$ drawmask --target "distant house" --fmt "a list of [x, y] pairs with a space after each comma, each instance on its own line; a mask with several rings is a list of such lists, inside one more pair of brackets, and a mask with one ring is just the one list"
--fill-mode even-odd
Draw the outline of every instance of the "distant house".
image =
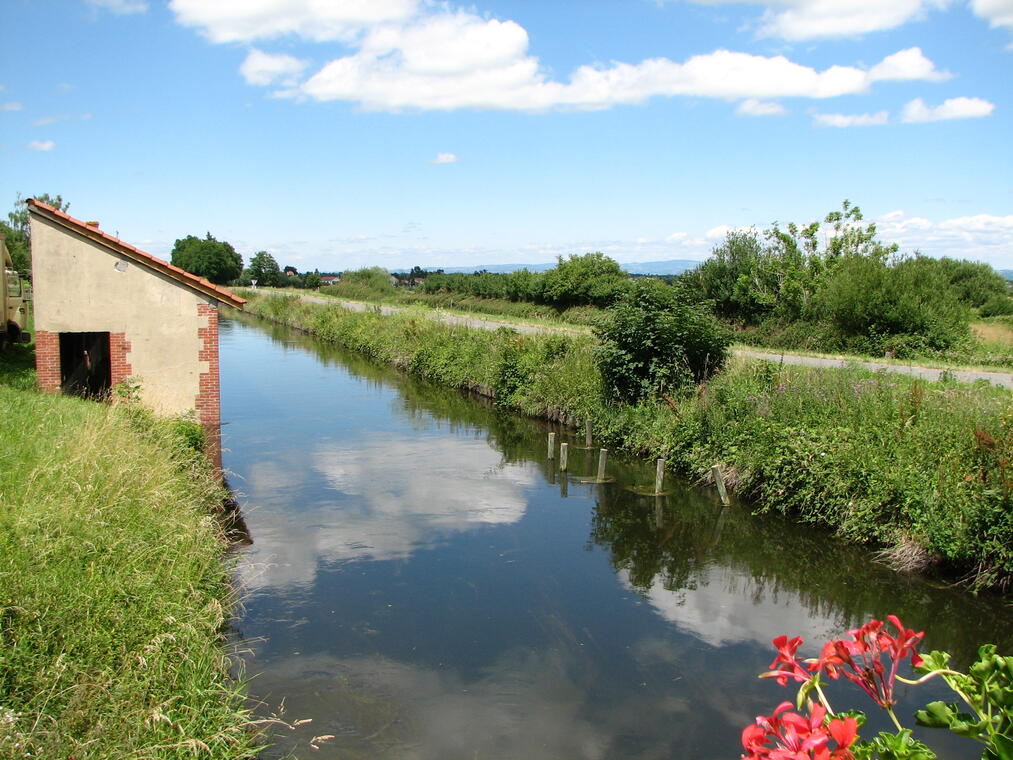
[[284, 274], [290, 277], [295, 277], [299, 276], [298, 271], [295, 267], [291, 266], [286, 266], [283, 270]]
[[29, 199], [34, 293], [37, 380], [41, 390], [100, 397], [129, 377], [138, 381], [140, 401], [157, 413], [168, 415], [194, 410], [199, 421], [217, 442], [220, 419], [218, 349], [218, 315], [221, 304], [242, 309], [245, 300], [218, 286], [155, 257], [100, 230], [97, 222], [83, 222], [43, 203]]
[[337, 275], [329, 275], [321, 275], [320, 281], [322, 285], [332, 285], [340, 282], [340, 277]]

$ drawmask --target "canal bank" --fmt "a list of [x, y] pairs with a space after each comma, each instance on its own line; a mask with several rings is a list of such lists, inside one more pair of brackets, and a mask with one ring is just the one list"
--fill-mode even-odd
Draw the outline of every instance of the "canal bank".
[[0, 356], [0, 607], [0, 757], [93, 760], [112, 758], [247, 758], [256, 755], [257, 736], [240, 687], [230, 678], [224, 631], [234, 599], [229, 569], [221, 562], [227, 546], [218, 516], [225, 492], [207, 461], [191, 445], [201, 437], [197, 423], [158, 421], [142, 410], [35, 392], [31, 350], [13, 346]]
[[1013, 394], [1005, 389], [951, 382], [934, 383], [855, 368], [805, 368], [738, 360], [692, 395], [625, 406], [604, 399], [591, 337], [520, 335], [505, 329], [492, 332], [440, 324], [413, 314], [351, 313], [341, 308], [302, 303], [296, 296], [259, 296], [251, 299], [250, 312], [303, 330], [414, 375], [446, 386], [481, 391], [506, 408], [570, 425], [591, 420], [597, 440], [652, 458], [664, 456], [675, 470], [690, 478], [707, 480], [715, 463], [725, 468], [730, 486], [761, 510], [789, 515], [799, 520], [829, 527], [841, 538], [885, 549], [885, 559], [910, 570], [933, 566], [975, 589], [1005, 589], [1013, 578], [1013, 486], [1005, 464], [1013, 459]]
[[[243, 552], [238, 574], [244, 589], [244, 613], [235, 626], [247, 655], [251, 694], [267, 717], [284, 704], [287, 722], [313, 721], [277, 731], [264, 757], [375, 758], [737, 758], [741, 728], [788, 693], [755, 678], [771, 661], [770, 639], [785, 632], [807, 639], [800, 656], [816, 655], [819, 641], [873, 618], [897, 613], [908, 626], [927, 631], [926, 648], [947, 649], [963, 665], [986, 640], [1013, 649], [1011, 611], [1000, 602], [895, 573], [873, 560], [871, 553], [775, 515], [755, 516], [735, 505], [723, 509], [712, 492], [673, 482], [661, 500], [629, 490], [653, 483], [653, 467], [618, 455], [610, 460], [607, 485], [581, 482], [594, 473], [597, 452], [579, 449], [582, 437], [399, 373], [302, 333], [244, 318], [222, 323], [224, 455], [255, 542]], [[907, 725], [915, 708], [946, 694], [932, 683], [918, 690], [903, 689], [898, 714]], [[550, 428], [571, 446], [569, 475], [547, 458], [545, 440]], [[930, 737], [943, 756], [960, 760], [981, 754], [939, 733]], [[873, 715], [869, 733], [888, 727]]]

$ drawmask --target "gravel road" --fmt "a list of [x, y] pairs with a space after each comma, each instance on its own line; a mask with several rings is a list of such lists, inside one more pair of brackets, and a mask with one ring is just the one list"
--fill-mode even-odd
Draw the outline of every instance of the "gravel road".
[[[971, 383], [982, 380], [997, 386], [1013, 389], [1013, 373], [992, 371], [948, 370], [930, 368], [913, 365], [890, 364], [856, 359], [843, 360], [814, 357], [788, 353], [774, 353], [735, 348], [734, 353], [739, 356], [793, 365], [820, 367], [834, 367], [859, 366], [875, 371], [884, 371], [900, 373], [928, 380], [938, 380], [944, 372], [961, 382]], [[553, 332], [580, 333], [580, 330], [563, 327], [530, 325], [447, 314], [433, 314], [448, 324], [463, 325], [474, 328], [493, 330], [506, 327], [525, 333]], [[364, 311], [375, 306], [375, 304], [304, 294], [299, 294], [302, 299], [313, 303], [338, 305], [353, 311]], [[380, 305], [382, 314], [390, 314], [408, 311], [399, 307]]]

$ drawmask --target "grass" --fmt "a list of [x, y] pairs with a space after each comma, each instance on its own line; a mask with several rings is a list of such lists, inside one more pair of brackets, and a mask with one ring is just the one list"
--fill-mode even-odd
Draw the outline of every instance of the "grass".
[[406, 306], [413, 305], [431, 309], [438, 309], [465, 315], [481, 315], [496, 318], [508, 318], [512, 321], [541, 325], [545, 324], [590, 327], [601, 315], [603, 310], [592, 306], [573, 307], [562, 311], [550, 306], [445, 292], [428, 293], [418, 289], [403, 288], [379, 290], [357, 283], [342, 282], [337, 284], [320, 288], [319, 294], [331, 297], [364, 302]]
[[222, 561], [225, 542], [216, 514], [225, 493], [204, 459], [187, 444], [190, 425], [155, 420], [142, 410], [35, 392], [27, 347], [0, 355], [0, 581], [0, 758], [252, 758], [258, 751], [241, 688], [230, 679], [223, 634], [232, 595], [229, 573]]
[[308, 304], [293, 296], [254, 296], [247, 311], [299, 328], [431, 381], [484, 393], [504, 407], [571, 425], [590, 419], [600, 441], [646, 455], [667, 457], [672, 467], [693, 478], [706, 479], [713, 463], [721, 463], [735, 492], [752, 500], [757, 509], [780, 512], [833, 529], [841, 539], [917, 554], [977, 589], [1010, 587], [1013, 570], [1013, 393], [993, 386], [922, 382], [908, 377], [859, 369], [815, 369], [736, 359], [720, 375], [689, 393], [627, 407], [604, 399], [591, 336], [520, 335], [510, 330], [486, 331], [450, 326], [412, 314], [353, 313], [339, 307]]
[[971, 327], [977, 341], [998, 351], [1004, 350], [1008, 353], [1013, 351], [1013, 326], [1008, 319], [993, 318], [972, 323]]

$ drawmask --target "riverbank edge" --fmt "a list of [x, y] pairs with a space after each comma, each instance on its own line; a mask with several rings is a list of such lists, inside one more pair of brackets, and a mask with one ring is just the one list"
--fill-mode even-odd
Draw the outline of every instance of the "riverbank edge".
[[27, 347], [14, 347], [0, 355], [0, 412], [6, 424], [0, 434], [0, 650], [0, 756], [52, 758], [254, 758], [263, 747], [241, 682], [234, 678], [226, 629], [237, 598], [228, 558], [228, 492], [201, 451], [201, 426], [186, 420], [162, 420], [129, 403], [115, 406], [37, 392]]
[[936, 567], [973, 589], [1008, 589], [1013, 573], [1013, 482], [1006, 471], [1013, 449], [1013, 394], [1002, 389], [956, 383], [933, 383], [852, 368], [824, 369], [780, 366], [764, 361], [734, 360], [729, 369], [689, 395], [627, 407], [603, 403], [591, 338], [554, 335], [520, 335], [508, 329], [484, 331], [442, 324], [414, 315], [381, 315], [379, 309], [363, 312], [301, 302], [297, 296], [253, 294], [247, 312], [296, 328], [427, 380], [485, 395], [504, 408], [573, 427], [591, 419], [597, 441], [641, 455], [667, 458], [669, 468], [699, 482], [710, 482], [712, 465], [721, 464], [729, 487], [759, 512], [774, 510], [830, 528], [842, 539], [885, 549], [884, 561], [906, 571]]

